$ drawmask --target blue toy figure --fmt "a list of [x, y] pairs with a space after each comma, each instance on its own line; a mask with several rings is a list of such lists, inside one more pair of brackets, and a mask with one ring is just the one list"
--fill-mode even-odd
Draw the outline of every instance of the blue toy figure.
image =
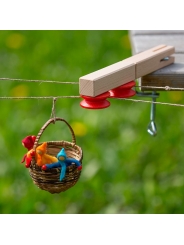
[[42, 170], [46, 170], [48, 169], [61, 167], [60, 180], [61, 182], [65, 176], [66, 172], [66, 167], [70, 166], [73, 163], [75, 163], [78, 168], [79, 171], [80, 169], [81, 171], [82, 167], [81, 163], [77, 160], [73, 158], [67, 158], [67, 156], [64, 148], [62, 148], [60, 152], [57, 155], [58, 162], [50, 164], [46, 164], [42, 166]]

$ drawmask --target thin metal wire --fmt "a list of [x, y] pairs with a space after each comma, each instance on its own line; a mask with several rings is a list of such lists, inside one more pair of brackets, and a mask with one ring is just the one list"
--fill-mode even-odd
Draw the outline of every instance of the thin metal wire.
[[0, 100], [9, 100], [13, 99], [17, 100], [32, 99], [51, 99], [56, 98], [58, 99], [63, 98], [61, 99], [66, 98], [82, 98], [79, 96], [56, 96], [58, 97], [54, 96], [47, 96], [43, 97], [37, 96], [21, 97], [8, 97], [4, 96], [6, 97], [0, 97]]
[[[79, 96], [38, 96], [20, 97], [21, 96], [16, 97], [12, 97], [4, 96], [5, 97], [0, 97], [0, 100], [16, 100], [35, 99], [52, 99], [52, 101], [54, 97], [56, 99], [73, 98], [82, 98]], [[58, 81], [40, 80], [34, 80], [22, 79], [4, 78], [0, 78], [1, 81], [5, 80], [23, 82], [30, 82], [47, 83], [51, 83], [66, 84], [70, 84], [79, 85], [79, 83], [77, 82], [64, 82]], [[118, 99], [126, 100], [129, 101], [147, 103], [151, 103], [163, 105], [174, 106], [180, 107], [184, 107], [184, 104], [178, 104], [162, 102], [156, 102], [143, 100], [135, 99], [117, 98]], [[153, 86], [146, 86], [136, 85], [135, 88], [139, 88], [156, 89], [162, 89], [168, 91], [172, 90], [177, 91], [183, 91], [184, 89], [184, 88], [178, 88], [167, 86], [163, 87]]]
[[[53, 98], [60, 99], [70, 98], [74, 99], [76, 98], [78, 99], [82, 97], [78, 96], [53, 96], [41, 97], [37, 96], [39, 97], [0, 97], [0, 100], [10, 100], [14, 99], [16, 100], [33, 99], [52, 99], [53, 101]], [[144, 100], [134, 99], [118, 98], [111, 98], [113, 99], [124, 100], [136, 102], [148, 103], [152, 103], [156, 104], [165, 105], [171, 106], [184, 107], [184, 104], [178, 104], [162, 102], [156, 102]]]
[[164, 105], [173, 106], [184, 107], [184, 104], [176, 104], [172, 103], [160, 102], [155, 102], [151, 101], [141, 100], [130, 99], [122, 98], [122, 100], [124, 100], [136, 102], [150, 103]]
[[184, 88], [179, 88], [167, 86], [162, 87], [164, 86], [160, 87], [161, 86], [147, 86], [137, 85], [133, 87], [137, 88], [141, 88], [154, 89], [162, 89], [168, 91], [172, 91], [170, 90], [178, 91], [176, 90], [180, 91], [184, 91]]
[[[0, 81], [6, 80], [7, 81], [13, 81], [24, 82], [28, 82], [45, 83], [53, 83], [64, 84], [68, 84], [79, 85], [79, 83], [77, 82], [66, 82], [60, 81], [44, 80], [36, 80], [22, 79], [6, 78], [0, 78]], [[168, 91], [172, 90], [177, 91], [177, 90], [180, 91], [184, 91], [184, 88], [179, 88], [167, 86], [147, 86], [137, 85], [133, 87], [137, 88], [141, 88], [154, 89], [162, 89]]]
[[0, 78], [1, 81], [5, 80], [7, 81], [11, 81], [26, 82], [30, 82], [45, 83], [51, 83], [66, 84], [72, 84], [77, 85], [80, 83], [76, 82], [65, 82], [57, 81], [43, 80], [35, 80], [21, 79], [6, 78]]

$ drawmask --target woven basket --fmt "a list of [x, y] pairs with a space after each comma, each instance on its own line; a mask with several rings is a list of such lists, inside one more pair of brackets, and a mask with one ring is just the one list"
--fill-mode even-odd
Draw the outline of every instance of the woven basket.
[[[76, 184], [80, 176], [81, 172], [77, 169], [76, 165], [71, 165], [67, 167], [66, 172], [65, 178], [61, 181], [59, 180], [60, 174], [60, 168], [55, 168], [49, 169], [45, 171], [40, 168], [36, 163], [36, 161], [34, 157], [33, 157], [29, 171], [31, 177], [35, 185], [36, 185], [41, 189], [49, 192], [53, 194], [54, 193], [58, 193], [63, 192], [70, 188]], [[83, 153], [81, 147], [77, 146], [76, 144], [76, 140], [74, 132], [72, 128], [64, 119], [56, 117], [56, 118], [48, 120], [43, 126], [40, 130], [36, 138], [33, 149], [35, 150], [37, 146], [41, 145], [43, 142], [42, 143], [38, 143], [39, 140], [44, 131], [51, 123], [55, 123], [55, 121], [60, 121], [65, 123], [68, 127], [69, 128], [72, 135], [72, 142], [63, 141], [48, 141], [47, 144], [47, 154], [51, 155], [56, 156], [62, 148], [64, 148], [67, 155], [67, 157], [76, 159], [82, 163]]]

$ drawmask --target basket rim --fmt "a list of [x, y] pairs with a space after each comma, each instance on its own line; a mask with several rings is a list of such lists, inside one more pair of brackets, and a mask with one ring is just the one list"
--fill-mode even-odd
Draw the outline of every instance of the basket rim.
[[[52, 123], [54, 123], [54, 125], [56, 121], [60, 121], [65, 123], [68, 127], [72, 136], [72, 143], [76, 144], [76, 139], [75, 134], [72, 128], [68, 122], [65, 119], [58, 117], [54, 118], [52, 118], [47, 121], [41, 128], [39, 132], [36, 137], [33, 148], [33, 150], [35, 150], [39, 143], [40, 138], [44, 132], [47, 127]], [[51, 141], [46, 141], [49, 142]]]

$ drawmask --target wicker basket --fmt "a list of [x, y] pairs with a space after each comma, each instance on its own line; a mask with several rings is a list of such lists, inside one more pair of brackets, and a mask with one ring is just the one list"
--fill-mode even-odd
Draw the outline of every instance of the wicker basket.
[[[67, 168], [65, 178], [61, 181], [59, 180], [60, 174], [60, 168], [54, 168], [43, 171], [36, 163], [35, 157], [34, 159], [33, 157], [29, 171], [31, 177], [35, 185], [36, 185], [41, 189], [49, 192], [53, 194], [54, 193], [58, 193], [63, 192], [70, 188], [76, 184], [80, 176], [81, 172], [77, 169], [76, 165], [71, 165]], [[48, 126], [50, 124], [55, 122], [56, 121], [60, 121], [65, 123], [69, 128], [72, 135], [72, 142], [63, 141], [51, 141], [47, 142], [47, 154], [51, 155], [56, 156], [62, 148], [64, 148], [67, 155], [67, 157], [76, 159], [82, 163], [83, 153], [81, 147], [77, 146], [76, 144], [76, 140], [74, 132], [72, 128], [64, 119], [56, 117], [56, 118], [48, 120], [43, 126], [37, 136], [35, 142], [33, 149], [35, 150], [37, 146], [41, 145], [42, 143], [37, 144], [39, 140], [44, 131]]]

